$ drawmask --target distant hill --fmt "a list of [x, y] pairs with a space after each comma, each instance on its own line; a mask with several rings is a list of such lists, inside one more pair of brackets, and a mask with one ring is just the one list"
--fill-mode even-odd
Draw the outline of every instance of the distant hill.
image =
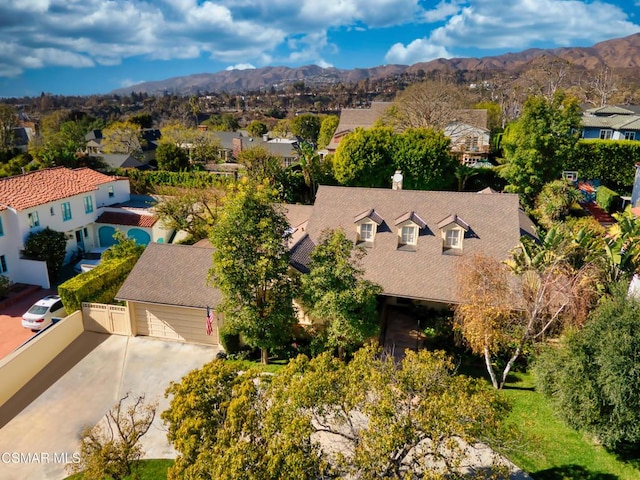
[[314, 65], [293, 68], [281, 66], [242, 70], [227, 70], [215, 73], [204, 73], [167, 79], [159, 81], [146, 82], [115, 90], [111, 94], [128, 94], [132, 92], [152, 94], [170, 93], [189, 95], [198, 92], [243, 92], [282, 87], [302, 80], [307, 85], [326, 85], [338, 83], [354, 83], [367, 78], [371, 80], [396, 76], [404, 73], [429, 72], [434, 71], [459, 72], [472, 71], [490, 74], [500, 72], [521, 75], [533, 61], [543, 57], [555, 57], [570, 63], [579, 68], [589, 70], [603, 68], [630, 73], [640, 67], [640, 33], [626, 37], [601, 42], [591, 47], [569, 47], [553, 49], [529, 49], [521, 52], [480, 58], [466, 58], [438, 59], [409, 66], [401, 65], [387, 65], [375, 67], [344, 70], [333, 68], [324, 68]]

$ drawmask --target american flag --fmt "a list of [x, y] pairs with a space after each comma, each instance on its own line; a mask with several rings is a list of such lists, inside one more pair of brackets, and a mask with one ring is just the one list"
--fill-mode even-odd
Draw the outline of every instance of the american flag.
[[213, 328], [214, 315], [212, 310], [207, 306], [206, 321], [206, 334], [210, 336], [212, 334]]

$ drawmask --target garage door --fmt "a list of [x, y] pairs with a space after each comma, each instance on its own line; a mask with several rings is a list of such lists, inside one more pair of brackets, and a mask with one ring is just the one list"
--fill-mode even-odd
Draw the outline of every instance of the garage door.
[[206, 309], [167, 306], [130, 302], [132, 308], [138, 335], [142, 335], [176, 341], [192, 343], [216, 345], [219, 343], [218, 330], [218, 321], [214, 322], [211, 336], [206, 334]]

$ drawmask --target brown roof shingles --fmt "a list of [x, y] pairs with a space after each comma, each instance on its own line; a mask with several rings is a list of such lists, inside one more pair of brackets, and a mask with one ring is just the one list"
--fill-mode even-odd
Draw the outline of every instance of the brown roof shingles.
[[143, 215], [131, 213], [107, 211], [101, 214], [96, 221], [96, 223], [129, 226], [134, 226], [150, 228], [157, 222], [158, 218], [152, 215]]
[[142, 255], [118, 292], [115, 298], [122, 300], [200, 308], [217, 305], [222, 299], [220, 291], [207, 285], [208, 271], [212, 264], [213, 248], [202, 248], [194, 246], [172, 244], [150, 243], [145, 249]]
[[[373, 246], [366, 249], [367, 253], [362, 262], [366, 278], [381, 285], [385, 295], [430, 300], [448, 303], [456, 303], [456, 287], [455, 283], [456, 267], [460, 257], [443, 253], [441, 231], [437, 224], [445, 217], [455, 214], [469, 223], [469, 230], [463, 241], [463, 257], [480, 253], [503, 260], [519, 242], [522, 230], [529, 227], [520, 224], [527, 221], [526, 216], [522, 218], [517, 194], [486, 194], [431, 191], [421, 191], [321, 186], [318, 191], [313, 212], [308, 223], [307, 232], [315, 244], [324, 229], [342, 227], [350, 240], [356, 241], [357, 232], [352, 219], [362, 212], [373, 208], [385, 222], [378, 227]], [[415, 252], [398, 249], [398, 236], [394, 221], [407, 212], [414, 212], [427, 224], [420, 232]], [[307, 255], [301, 255], [299, 261]]]
[[71, 170], [65, 167], [56, 167], [31, 172], [24, 174], [0, 179], [0, 204], [19, 210], [23, 210], [55, 201], [96, 190], [98, 185], [115, 180], [115, 178], [87, 168], [83, 168]]

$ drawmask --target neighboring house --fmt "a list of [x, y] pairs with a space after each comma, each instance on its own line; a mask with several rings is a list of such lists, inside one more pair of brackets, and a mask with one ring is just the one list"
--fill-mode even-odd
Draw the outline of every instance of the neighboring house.
[[67, 239], [67, 254], [64, 262], [70, 261], [76, 254], [95, 248], [112, 245], [114, 229], [121, 229], [129, 236], [144, 244], [150, 241], [168, 241], [173, 232], [162, 229], [147, 204], [142, 205], [131, 198], [128, 178], [110, 176], [87, 168], [69, 169], [63, 166], [31, 172], [21, 175], [0, 179], [0, 218], [2, 222], [0, 233], [0, 264], [4, 273], [14, 282], [34, 284], [50, 287], [45, 263], [21, 258], [20, 253], [28, 236], [47, 227], [60, 232], [64, 232]]
[[213, 249], [209, 246], [194, 246], [153, 243], [147, 247], [117, 294], [116, 299], [126, 302], [132, 334], [149, 336], [171, 340], [207, 344], [219, 344], [219, 323], [218, 318], [213, 318], [211, 335], [207, 335], [206, 330], [207, 307], [211, 307], [213, 312], [222, 299], [220, 292], [207, 284], [208, 271], [212, 264]]
[[306, 233], [291, 250], [292, 265], [305, 274], [308, 270], [310, 254], [324, 230], [342, 228], [356, 245], [364, 247], [367, 253], [362, 262], [366, 278], [382, 286], [384, 296], [390, 304], [419, 303], [438, 308], [447, 307], [458, 302], [456, 291], [456, 269], [460, 258], [468, 258], [479, 252], [504, 261], [523, 235], [535, 236], [533, 224], [520, 207], [518, 195], [481, 193], [400, 190], [324, 186], [319, 187], [311, 215], [306, 226]]
[[326, 148], [326, 152], [321, 152], [322, 154], [335, 153], [336, 150], [342, 138], [353, 131], [357, 128], [369, 129], [373, 127], [376, 122], [382, 117], [385, 112], [393, 103], [391, 102], [372, 102], [370, 108], [365, 109], [359, 108], [346, 108], [341, 110], [339, 123], [333, 136]]
[[581, 121], [582, 127], [582, 138], [587, 139], [616, 140], [640, 140], [640, 107], [636, 106], [606, 106], [603, 107], [587, 109], [583, 114]]
[[142, 129], [140, 135], [141, 139], [140, 148], [142, 155], [140, 159], [135, 158], [127, 152], [120, 152], [106, 153], [102, 151], [103, 135], [101, 130], [92, 130], [85, 135], [85, 153], [91, 156], [101, 157], [105, 164], [111, 168], [147, 168], [148, 163], [155, 159], [155, 155], [161, 136], [161, 132], [159, 129], [152, 128], [148, 129]]
[[89, 132], [85, 135], [86, 146], [85, 147], [85, 153], [92, 156], [96, 156], [101, 155], [102, 131], [97, 129]]
[[29, 234], [48, 227], [57, 231], [64, 232], [67, 238], [67, 261], [71, 258], [74, 252], [99, 246], [93, 225], [103, 207], [128, 200], [129, 196], [129, 180], [124, 178], [108, 176], [87, 168], [82, 168], [73, 170], [63, 167], [57, 167], [32, 172], [21, 175], [0, 179], [0, 206], [3, 216], [3, 235], [0, 239], [0, 255], [4, 258], [5, 274], [14, 282], [31, 283], [49, 287], [47, 273], [43, 263], [20, 258], [20, 253]]
[[147, 168], [146, 164], [142, 162], [136, 158], [128, 154], [120, 154], [116, 153], [114, 154], [99, 154], [102, 160], [110, 169], [125, 168], [133, 168], [142, 169]]
[[35, 135], [35, 131], [34, 128], [26, 126], [21, 126], [13, 129], [12, 133], [13, 133], [12, 143], [14, 148], [23, 153], [27, 152], [29, 143]]

